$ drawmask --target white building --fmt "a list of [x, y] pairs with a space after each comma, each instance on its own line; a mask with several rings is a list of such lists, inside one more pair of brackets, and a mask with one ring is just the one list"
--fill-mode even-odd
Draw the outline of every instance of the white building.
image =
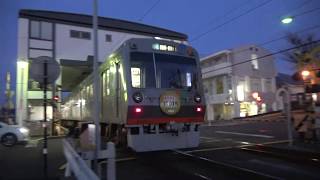
[[[52, 98], [52, 92], [61, 97], [61, 93], [59, 89], [63, 91], [69, 91], [86, 77], [92, 70], [93, 41], [92, 26], [92, 16], [86, 15], [58, 12], [34, 10], [21, 10], [19, 14], [18, 25], [18, 48], [17, 71], [16, 102], [16, 123], [21, 124], [26, 120], [35, 121], [43, 119], [43, 110], [42, 106], [43, 98], [43, 93], [38, 83], [29, 78], [29, 61], [40, 56], [47, 56], [51, 57], [59, 63], [61, 67], [61, 73], [56, 83], [59, 91], [54, 92], [57, 88], [52, 88], [48, 94], [48, 99]], [[172, 41], [187, 43], [187, 36], [184, 34], [164, 29], [143, 24], [108, 18], [99, 17], [98, 24], [98, 52], [99, 50], [98, 59], [101, 62], [127, 39], [134, 38], [161, 38]], [[52, 107], [48, 106], [48, 118], [52, 119]]]
[[272, 111], [276, 109], [275, 95], [276, 87], [275, 78], [277, 74], [274, 62], [274, 57], [270, 56], [259, 58], [271, 53], [262, 48], [252, 45], [229, 50], [225, 50], [208, 56], [201, 59], [202, 74], [205, 96], [207, 107], [207, 120], [209, 121], [213, 120], [230, 119], [236, 117], [243, 117]]

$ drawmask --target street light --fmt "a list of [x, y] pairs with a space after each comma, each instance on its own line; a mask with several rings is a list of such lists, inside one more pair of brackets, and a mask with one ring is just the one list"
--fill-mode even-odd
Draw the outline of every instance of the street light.
[[304, 80], [306, 78], [310, 75], [310, 71], [306, 70], [302, 70], [304, 71], [301, 71], [301, 74]]
[[284, 24], [289, 24], [293, 21], [293, 17], [286, 17], [284, 18], [280, 21]]

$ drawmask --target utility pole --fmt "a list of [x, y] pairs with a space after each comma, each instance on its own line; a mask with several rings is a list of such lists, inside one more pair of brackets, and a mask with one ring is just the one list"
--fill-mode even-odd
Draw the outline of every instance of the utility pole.
[[94, 164], [94, 168], [97, 172], [98, 168], [98, 155], [101, 148], [100, 141], [100, 114], [101, 106], [99, 102], [100, 100], [100, 83], [98, 69], [99, 68], [98, 61], [98, 16], [97, 18], [98, 10], [98, 0], [93, 0], [93, 49], [94, 53], [93, 62], [93, 67], [94, 81], [93, 85], [94, 99], [94, 115], [93, 115], [95, 127], [95, 151], [94, 155], [95, 155]]
[[13, 98], [14, 93], [15, 92], [11, 91], [11, 77], [9, 72], [7, 72], [6, 75], [6, 88], [5, 92], [6, 100], [4, 108], [5, 114], [4, 112], [5, 117], [5, 121], [6, 120], [8, 124], [12, 124], [13, 122], [13, 115], [14, 105], [12, 101], [12, 96]]

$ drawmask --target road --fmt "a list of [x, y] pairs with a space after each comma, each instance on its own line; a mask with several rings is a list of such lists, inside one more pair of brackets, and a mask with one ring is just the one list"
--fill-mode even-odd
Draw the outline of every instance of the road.
[[[37, 180], [38, 179], [44, 179], [43, 170], [42, 142], [38, 137], [29, 144], [25, 146], [23, 145], [17, 145], [13, 147], [5, 147], [0, 145], [0, 180], [23, 179]], [[61, 139], [50, 139], [48, 142], [48, 174], [51, 179], [59, 179], [62, 171], [58, 168], [65, 163], [63, 154], [62, 149]]]
[[[235, 122], [216, 124], [212, 126], [205, 125], [201, 127], [201, 143], [198, 148], [175, 151], [166, 151], [146, 153], [134, 153], [121, 150], [117, 151], [117, 178], [121, 180], [132, 179], [130, 180], [140, 179], [150, 180], [161, 179], [257, 179], [295, 179], [299, 178], [310, 179], [315, 179], [320, 176], [320, 166], [317, 162], [309, 163], [298, 163], [294, 161], [288, 161], [279, 156], [264, 156], [266, 154], [256, 153], [262, 151], [246, 150], [245, 148], [253, 147], [257, 144], [271, 144], [280, 145], [287, 142], [287, 127], [286, 123], [282, 121], [260, 122], [240, 122]], [[10, 148], [0, 146], [0, 179], [43, 179], [43, 165], [41, 141], [34, 140], [27, 146], [18, 146]], [[61, 139], [51, 139], [49, 142], [49, 175], [50, 179], [60, 179], [63, 173], [63, 169], [59, 169], [65, 162], [62, 151]]]

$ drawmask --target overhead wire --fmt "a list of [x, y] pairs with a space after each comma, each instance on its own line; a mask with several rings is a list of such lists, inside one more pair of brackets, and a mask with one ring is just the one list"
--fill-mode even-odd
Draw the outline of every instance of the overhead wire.
[[[278, 41], [289, 37], [291, 35], [287, 35], [283, 36], [270, 40], [263, 42], [257, 44], [256, 46], [262, 46]], [[317, 25], [313, 26], [299, 30], [295, 32], [292, 33], [294, 34], [298, 34], [308, 31], [315, 29], [316, 29], [320, 28], [320, 25]], [[246, 48], [244, 49], [239, 50], [232, 52], [235, 54], [243, 52], [248, 50], [251, 48]], [[202, 53], [202, 54], [207, 56], [208, 55], [211, 53]]]
[[207, 24], [211, 24], [216, 21], [226, 17], [230, 14], [231, 14], [236, 11], [242, 7], [246, 5], [251, 1], [253, 0], [249, 0], [245, 1], [246, 2], [239, 4], [241, 5], [238, 5], [235, 7], [231, 9], [224, 14], [220, 16], [214, 18], [207, 23]]
[[311, 13], [315, 11], [320, 10], [320, 7], [315, 8], [304, 12], [302, 12], [301, 13], [291, 16], [293, 17], [297, 17], [307, 14]]
[[138, 19], [138, 21], [142, 21], [153, 9], [157, 6], [160, 1], [161, 0], [157, 0], [143, 15]]
[[279, 54], [296, 49], [313, 44], [318, 43], [320, 42], [320, 39], [313, 41], [296, 46], [280, 50], [276, 52], [267, 54], [256, 58], [249, 59], [236, 63], [226, 66], [209, 71], [205, 72], [202, 73], [205, 74], [213, 72], [224, 69], [239, 65], [250, 62], [253, 60], [260, 60], [267, 57], [272, 56]]
[[[158, 0], [154, 3], [152, 4], [154, 5], [150, 6], [150, 7], [138, 20], [139, 22], [143, 21], [143, 20], [155, 7], [159, 4], [160, 0]], [[117, 48], [118, 48], [120, 44], [124, 41], [127, 36], [127, 34], [123, 34], [125, 35], [120, 39], [118, 40], [116, 44], [117, 44], [111, 52], [112, 52]]]
[[271, 2], [272, 2], [272, 0], [269, 0], [265, 1], [254, 7], [249, 9], [246, 11], [237, 16], [230, 19], [226, 21], [225, 22], [218, 25], [202, 33], [190, 40], [190, 42], [193, 42], [208, 34], [209, 33], [218, 29], [229, 23], [234, 21], [248, 14], [265, 5]]

